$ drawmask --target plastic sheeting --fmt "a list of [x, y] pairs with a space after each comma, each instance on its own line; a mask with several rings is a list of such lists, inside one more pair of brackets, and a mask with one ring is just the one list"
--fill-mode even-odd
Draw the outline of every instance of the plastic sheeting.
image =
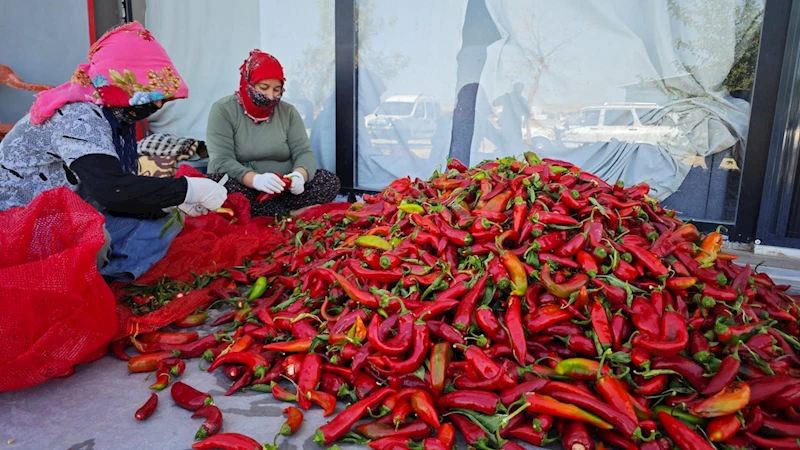
[[759, 37], [764, 2], [743, 0], [683, 0], [652, 2], [621, 1], [615, 2], [576, 0], [558, 2], [510, 0], [491, 0], [486, 3], [502, 38], [490, 46], [480, 85], [489, 99], [501, 99], [514, 93], [514, 84], [524, 85], [516, 103], [529, 102], [534, 113], [532, 120], [505, 112], [512, 101], [494, 101], [494, 109], [475, 116], [498, 114], [499, 140], [483, 139], [476, 129], [471, 154], [472, 161], [518, 153], [527, 143], [524, 136], [545, 156], [569, 160], [613, 183], [622, 179], [626, 184], [647, 181], [656, 189], [655, 197], [663, 199], [678, 189], [694, 162], [744, 142], [749, 119], [749, 102], [731, 96], [724, 83], [751, 42]]

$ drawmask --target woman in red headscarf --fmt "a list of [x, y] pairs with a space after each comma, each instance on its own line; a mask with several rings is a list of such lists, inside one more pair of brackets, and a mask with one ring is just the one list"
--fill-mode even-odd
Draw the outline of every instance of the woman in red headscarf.
[[[341, 185], [336, 175], [318, 168], [302, 118], [293, 105], [281, 101], [285, 80], [283, 68], [274, 56], [254, 49], [240, 69], [240, 84], [237, 92], [218, 101], [212, 106], [208, 121], [206, 142], [210, 159], [208, 170], [210, 178], [219, 180], [225, 173], [231, 178], [226, 185], [229, 191], [242, 192], [251, 201], [251, 212], [254, 216], [265, 215], [280, 215], [309, 206], [333, 201]], [[263, 202], [257, 200], [261, 193], [277, 195]], [[290, 184], [282, 179], [292, 180]]]

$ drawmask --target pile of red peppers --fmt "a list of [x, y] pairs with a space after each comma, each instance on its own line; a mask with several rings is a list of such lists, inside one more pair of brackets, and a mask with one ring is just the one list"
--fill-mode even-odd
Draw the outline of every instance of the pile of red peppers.
[[[222, 369], [233, 381], [227, 396], [243, 389], [265, 392], [298, 406], [285, 410], [289, 418], [279, 434], [292, 435], [304, 419], [301, 411], [319, 407], [327, 417], [333, 414], [338, 399], [350, 405], [317, 431], [314, 441], [326, 446], [339, 442], [363, 443], [375, 449], [450, 449], [457, 429], [474, 449], [519, 449], [519, 441], [539, 446], [558, 441], [568, 450], [590, 450], [608, 447], [651, 450], [733, 448], [800, 449], [800, 336], [798, 299], [761, 272], [734, 264], [735, 256], [723, 252], [720, 231], [703, 235], [648, 196], [649, 186], [611, 185], [569, 163], [525, 154], [524, 160], [504, 158], [468, 168], [455, 159], [429, 181], [398, 179], [382, 192], [313, 222], [286, 220], [280, 223], [288, 244], [230, 274], [233, 284], [218, 295], [235, 306], [214, 323], [228, 328], [199, 339], [195, 333], [185, 342], [166, 332], [133, 339], [142, 354], [128, 361], [132, 371], [161, 370], [158, 380], [169, 382], [175, 359], [202, 357], [210, 362], [208, 372]], [[201, 428], [195, 448], [262, 448], [261, 444], [239, 433], [221, 433], [214, 423]], [[192, 392], [189, 407], [202, 417], [217, 418], [209, 397]], [[197, 313], [179, 326], [200, 325], [207, 316]], [[123, 359], [126, 343], [116, 342], [111, 349]]]

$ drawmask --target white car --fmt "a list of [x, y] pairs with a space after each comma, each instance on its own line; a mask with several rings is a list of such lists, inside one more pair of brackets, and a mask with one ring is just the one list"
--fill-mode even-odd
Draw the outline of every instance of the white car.
[[[594, 106], [583, 108], [563, 122], [554, 129], [555, 139], [561, 142], [565, 147], [572, 148], [599, 142], [609, 142], [615, 139], [622, 142], [657, 145], [673, 142], [681, 136], [678, 127], [644, 124], [640, 120], [656, 113], [662, 108], [654, 103], [607, 103], [602, 106]], [[541, 148], [551, 144], [547, 137], [538, 136], [533, 138], [534, 147]]]
[[395, 95], [384, 100], [374, 113], [365, 117], [365, 124], [372, 137], [379, 139], [389, 139], [404, 142], [414, 139], [428, 139], [432, 137], [436, 129], [436, 120], [441, 116], [441, 108], [439, 103], [431, 97], [419, 95]]

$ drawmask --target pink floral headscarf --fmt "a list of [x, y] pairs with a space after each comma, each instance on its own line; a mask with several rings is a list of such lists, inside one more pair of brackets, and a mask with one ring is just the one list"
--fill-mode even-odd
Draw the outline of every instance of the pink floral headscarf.
[[31, 123], [35, 125], [41, 124], [52, 116], [56, 110], [69, 103], [78, 102], [89, 102], [99, 105], [118, 107], [125, 107], [150, 103], [159, 100], [165, 101], [188, 97], [188, 88], [178, 73], [163, 47], [156, 41], [150, 32], [137, 22], [132, 22], [109, 31], [90, 48], [88, 55], [88, 63], [79, 65], [68, 82], [38, 94], [30, 112]]

